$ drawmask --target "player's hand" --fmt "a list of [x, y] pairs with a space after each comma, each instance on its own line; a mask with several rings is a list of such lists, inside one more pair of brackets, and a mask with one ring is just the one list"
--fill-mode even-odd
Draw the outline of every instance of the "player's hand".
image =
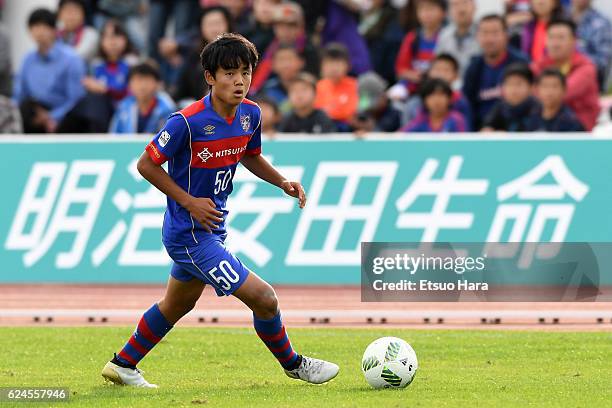
[[206, 231], [210, 233], [214, 229], [218, 228], [218, 223], [223, 222], [223, 213], [217, 210], [214, 201], [209, 198], [204, 198], [192, 197], [188, 202], [185, 207], [194, 219], [202, 225]]
[[305, 192], [302, 186], [299, 182], [286, 180], [281, 183], [280, 187], [286, 194], [293, 197], [298, 198], [299, 202], [299, 207], [304, 209], [307, 200]]

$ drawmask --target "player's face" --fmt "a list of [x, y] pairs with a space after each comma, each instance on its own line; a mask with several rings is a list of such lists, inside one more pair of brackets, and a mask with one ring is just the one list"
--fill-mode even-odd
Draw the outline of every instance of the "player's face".
[[205, 74], [207, 82], [210, 86], [214, 88], [213, 91], [217, 98], [230, 105], [236, 105], [240, 104], [247, 94], [251, 83], [251, 77], [252, 71], [251, 67], [242, 63], [238, 69], [224, 69], [220, 67], [217, 71], [214, 79], [207, 70]]

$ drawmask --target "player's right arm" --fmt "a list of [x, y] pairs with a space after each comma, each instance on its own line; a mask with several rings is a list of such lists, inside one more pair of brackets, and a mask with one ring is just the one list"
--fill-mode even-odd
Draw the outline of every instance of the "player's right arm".
[[137, 169], [142, 176], [164, 194], [172, 199], [189, 212], [193, 218], [200, 223], [207, 232], [217, 227], [216, 223], [222, 222], [222, 213], [216, 209], [215, 204], [210, 198], [196, 197], [189, 194], [177, 184], [161, 166], [166, 161], [171, 158], [182, 148], [186, 147], [187, 142], [185, 135], [186, 129], [184, 119], [179, 114], [170, 118], [160, 132], [155, 136], [141, 156], [137, 164]]

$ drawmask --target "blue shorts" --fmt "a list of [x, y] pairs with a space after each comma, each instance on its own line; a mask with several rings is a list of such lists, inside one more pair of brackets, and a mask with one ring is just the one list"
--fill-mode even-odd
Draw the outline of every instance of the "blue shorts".
[[171, 271], [171, 276], [180, 281], [186, 282], [196, 278], [214, 287], [218, 296], [229, 296], [244, 283], [250, 271], [238, 258], [227, 249], [222, 239], [213, 235], [210, 239], [202, 240], [197, 244], [184, 246], [166, 245], [166, 250], [174, 262]]

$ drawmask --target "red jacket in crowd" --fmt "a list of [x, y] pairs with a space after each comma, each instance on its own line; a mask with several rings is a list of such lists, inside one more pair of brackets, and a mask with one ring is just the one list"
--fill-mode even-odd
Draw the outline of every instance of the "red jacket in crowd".
[[[592, 130], [595, 124], [600, 111], [599, 98], [599, 90], [597, 76], [597, 69], [590, 59], [580, 52], [576, 51], [573, 56], [568, 68], [561, 67], [561, 71], [566, 75], [567, 91], [565, 99], [566, 104], [576, 113], [576, 115], [587, 131]], [[545, 56], [539, 61], [531, 66], [536, 76], [545, 69], [556, 65], [549, 57]]]

